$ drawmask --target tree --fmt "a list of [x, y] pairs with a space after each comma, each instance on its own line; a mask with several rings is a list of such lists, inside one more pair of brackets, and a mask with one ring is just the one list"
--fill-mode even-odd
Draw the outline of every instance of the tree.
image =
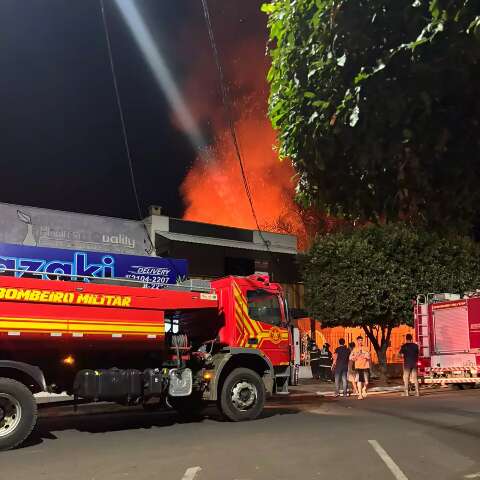
[[418, 294], [434, 292], [462, 293], [480, 288], [480, 246], [469, 239], [457, 236], [443, 238], [436, 234], [402, 224], [391, 224], [382, 226], [373, 225], [323, 236], [318, 239], [305, 260], [304, 273], [307, 306], [315, 318], [321, 321], [323, 326], [341, 326], [362, 327], [378, 355], [380, 366], [386, 372], [386, 352], [389, 345], [392, 329], [401, 324], [413, 324], [412, 302]]
[[322, 206], [327, 213], [355, 220], [381, 222], [403, 219], [442, 228], [446, 226], [465, 231], [470, 229], [480, 201], [480, 75], [480, 2], [472, 0], [274, 0], [262, 7], [269, 15], [272, 66], [268, 76], [271, 88], [269, 115], [273, 125], [278, 131], [281, 155], [292, 159], [299, 176], [299, 197], [305, 204]]

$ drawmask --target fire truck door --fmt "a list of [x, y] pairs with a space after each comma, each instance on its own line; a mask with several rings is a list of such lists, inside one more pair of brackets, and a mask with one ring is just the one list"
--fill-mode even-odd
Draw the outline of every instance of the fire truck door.
[[288, 365], [290, 361], [289, 331], [282, 305], [281, 299], [277, 294], [262, 290], [249, 290], [246, 295], [248, 304], [248, 315], [251, 321], [251, 329], [252, 329], [248, 343], [250, 347], [262, 350], [270, 359], [274, 365]]

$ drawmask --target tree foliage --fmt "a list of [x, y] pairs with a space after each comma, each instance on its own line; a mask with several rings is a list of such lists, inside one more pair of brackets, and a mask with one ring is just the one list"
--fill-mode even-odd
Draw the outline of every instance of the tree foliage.
[[480, 197], [480, 1], [473, 0], [274, 0], [262, 7], [269, 14], [272, 66], [268, 77], [271, 87], [269, 114], [274, 128], [278, 129], [281, 154], [292, 159], [299, 174], [299, 198], [305, 202], [323, 207], [328, 213], [357, 220], [385, 221], [403, 219], [425, 222], [431, 226], [470, 229]]
[[392, 329], [401, 324], [413, 324], [412, 302], [419, 293], [439, 292], [462, 293], [480, 288], [480, 246], [467, 238], [457, 237], [442, 238], [437, 234], [401, 224], [391, 224], [382, 226], [373, 225], [346, 232], [331, 234], [318, 238], [305, 261], [304, 276], [306, 291], [306, 302], [312, 314], [326, 326], [362, 326], [379, 354], [380, 361], [385, 354]]

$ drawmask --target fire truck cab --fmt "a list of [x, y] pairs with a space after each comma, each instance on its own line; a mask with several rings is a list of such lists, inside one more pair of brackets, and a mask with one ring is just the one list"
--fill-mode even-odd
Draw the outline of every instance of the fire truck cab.
[[462, 387], [466, 385], [474, 385], [480, 383], [480, 297], [476, 293], [462, 297], [455, 294], [438, 294], [418, 295], [414, 310], [414, 323], [416, 336], [419, 347], [419, 377], [422, 382], [428, 384], [455, 384]]
[[142, 405], [147, 409], [168, 406], [187, 417], [197, 415], [206, 404], [215, 403], [228, 420], [237, 421], [254, 419], [262, 412], [266, 397], [274, 393], [288, 393], [288, 384], [297, 378], [299, 359], [294, 357], [293, 330], [289, 322], [287, 305], [280, 286], [270, 282], [267, 276], [254, 275], [249, 277], [229, 277], [210, 282], [189, 282], [160, 290], [140, 288], [122, 280], [109, 279], [107, 284], [97, 284], [89, 277], [79, 281], [44, 280], [0, 276], [0, 450], [11, 449], [24, 441], [35, 426], [37, 410], [34, 394], [40, 392], [66, 392], [77, 401], [110, 401], [128, 405]]

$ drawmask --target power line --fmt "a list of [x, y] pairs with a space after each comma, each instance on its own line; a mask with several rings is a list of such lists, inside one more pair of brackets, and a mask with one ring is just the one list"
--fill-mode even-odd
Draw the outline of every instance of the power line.
[[138, 214], [140, 219], [143, 217], [134, 174], [131, 152], [128, 139], [126, 123], [121, 100], [112, 50], [111, 42], [106, 15], [104, 3], [104, 0], [99, 0], [100, 4], [104, 29], [108, 53], [109, 59], [109, 63], [111, 71], [116, 101], [120, 119], [124, 145], [128, 162], [132, 187], [136, 202]]
[[129, 144], [125, 116], [123, 110], [116, 72], [112, 49], [111, 41], [105, 9], [104, 0], [99, 0], [107, 48], [109, 58], [109, 62], [114, 89], [115, 97], [120, 119], [123, 141], [127, 159], [128, 161], [131, 183], [136, 203], [138, 216], [144, 228], [151, 247], [154, 251], [155, 247], [148, 229], [143, 220], [143, 216], [137, 189], [130, 146]]
[[[252, 194], [249, 186], [236, 132], [230, 103], [223, 70], [220, 60], [210, 17], [207, 1], [202, 0], [203, 9], [216, 66], [218, 72], [223, 105], [224, 106], [232, 139], [239, 164], [244, 187], [259, 235], [266, 247], [268, 252], [272, 253], [270, 249], [270, 242], [266, 240], [260, 227], [254, 206]], [[151, 246], [151, 248], [155, 249], [150, 233], [144, 222], [137, 188], [127, 130], [126, 122], [121, 100], [114, 60], [113, 56], [111, 40], [106, 15], [104, 0], [99, 0], [109, 60], [113, 83], [116, 102], [119, 114], [124, 145], [125, 150], [128, 162], [132, 187], [135, 198], [139, 218], [144, 228]]]
[[[103, 23], [111, 72], [114, 88], [115, 96], [119, 114], [123, 139], [126, 155], [128, 160], [130, 176], [132, 187], [136, 202], [139, 219], [143, 227], [153, 252], [155, 251], [155, 244], [154, 244], [149, 230], [147, 227], [143, 218], [140, 202], [136, 184], [130, 146], [129, 145], [125, 116], [123, 110], [114, 61], [111, 42], [106, 15], [104, 3], [104, 0], [99, 0]], [[181, 277], [173, 261], [168, 257], [164, 257], [170, 264], [178, 280]]]
[[218, 73], [223, 106], [224, 106], [230, 132], [235, 149], [236, 156], [238, 160], [244, 187], [257, 228], [260, 236], [267, 249], [270, 253], [270, 242], [265, 239], [259, 224], [258, 218], [256, 214], [252, 195], [246, 174], [233, 119], [232, 110], [227, 88], [224, 74], [217, 47], [214, 34], [209, 11], [207, 0], [202, 0], [203, 11], [215, 62]]

